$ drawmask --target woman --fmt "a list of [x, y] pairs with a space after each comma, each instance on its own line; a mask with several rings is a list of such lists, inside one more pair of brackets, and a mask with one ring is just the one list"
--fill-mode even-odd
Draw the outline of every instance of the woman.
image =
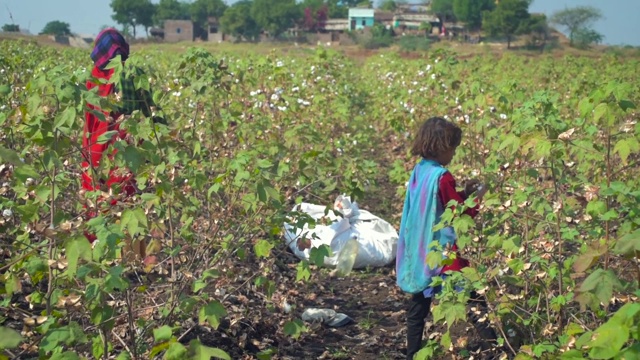
[[[115, 110], [107, 111], [100, 109], [96, 104], [87, 104], [89, 109], [85, 114], [85, 121], [83, 135], [82, 190], [87, 191], [102, 191], [106, 193], [113, 192], [119, 195], [119, 200], [124, 200], [137, 192], [134, 176], [130, 171], [116, 168], [110, 169], [108, 179], [101, 178], [98, 169], [105, 152], [116, 140], [128, 138], [126, 129], [122, 129], [120, 124], [124, 116], [130, 115], [134, 110], [139, 110], [146, 116], [151, 116], [154, 104], [148, 91], [136, 90], [131, 76], [141, 76], [142, 72], [137, 68], [132, 71], [121, 71], [120, 81], [116, 84], [109, 81], [114, 73], [114, 69], [106, 69], [111, 60], [119, 56], [123, 64], [129, 57], [129, 45], [123, 36], [116, 30], [111, 27], [102, 31], [95, 40], [95, 45], [91, 55], [94, 65], [92, 72], [92, 79], [88, 80], [86, 86], [89, 91], [97, 87], [97, 94], [102, 97], [112, 98]], [[145, 255], [145, 243], [142, 241], [134, 244], [133, 253], [143, 259]], [[101, 144], [100, 137], [108, 131], [117, 131], [116, 135], [108, 141]], [[87, 219], [97, 216], [97, 209], [92, 209], [87, 212]], [[93, 234], [85, 233], [89, 241], [93, 243], [97, 237]], [[111, 196], [110, 204], [115, 205], [118, 199]], [[165, 122], [160, 118], [154, 118], [154, 122]], [[113, 158], [114, 150], [108, 157]], [[104, 196], [97, 200], [103, 202]], [[125, 249], [131, 245], [129, 240]]]

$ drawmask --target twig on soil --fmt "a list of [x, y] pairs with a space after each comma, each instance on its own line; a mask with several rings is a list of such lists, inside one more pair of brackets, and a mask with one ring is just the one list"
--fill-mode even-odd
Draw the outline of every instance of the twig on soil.
[[503, 338], [505, 343], [512, 353], [513, 355], [517, 355], [517, 353], [512, 346], [509, 341], [502, 327], [503, 326], [497, 326], [497, 327], [501, 334]]
[[179, 337], [178, 336], [177, 342], [179, 342], [195, 328], [195, 324], [188, 329]]
[[112, 333], [115, 337], [121, 344], [125, 349], [127, 352], [133, 356], [133, 352], [130, 350], [128, 346], [124, 341], [115, 331], [116, 330], [112, 330]]

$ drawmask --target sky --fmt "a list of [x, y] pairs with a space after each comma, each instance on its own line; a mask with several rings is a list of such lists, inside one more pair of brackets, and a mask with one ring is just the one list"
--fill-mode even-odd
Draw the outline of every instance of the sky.
[[[0, 0], [0, 24], [14, 23], [34, 34], [40, 32], [48, 21], [58, 20], [69, 23], [72, 32], [84, 35], [96, 35], [104, 25], [116, 26], [115, 22], [111, 19], [112, 11], [109, 5], [110, 0]], [[533, 0], [530, 11], [549, 15], [555, 11], [580, 5], [588, 5], [598, 7], [605, 17], [594, 25], [594, 29], [604, 35], [604, 43], [611, 45], [627, 45], [640, 46], [640, 0]], [[234, 0], [225, 0], [230, 4]], [[13, 15], [13, 23], [9, 15]], [[151, 0], [157, 3], [159, 0]], [[138, 34], [144, 34], [143, 30]]]

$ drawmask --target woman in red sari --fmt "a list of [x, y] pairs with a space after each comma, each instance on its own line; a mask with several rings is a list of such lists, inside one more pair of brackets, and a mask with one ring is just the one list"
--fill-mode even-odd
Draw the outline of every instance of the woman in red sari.
[[[82, 190], [87, 191], [101, 191], [107, 193], [117, 192], [118, 196], [110, 195], [110, 205], [115, 205], [118, 200], [123, 200], [135, 194], [137, 190], [133, 174], [129, 171], [124, 169], [110, 169], [108, 179], [101, 178], [98, 169], [105, 152], [117, 139], [126, 139], [128, 133], [120, 127], [121, 118], [130, 114], [136, 110], [141, 110], [145, 116], [152, 116], [153, 103], [150, 94], [143, 90], [136, 90], [132, 79], [123, 72], [118, 85], [109, 81], [114, 73], [114, 69], [106, 69], [111, 60], [119, 56], [123, 63], [129, 58], [129, 45], [123, 36], [116, 30], [111, 27], [102, 31], [95, 40], [95, 45], [91, 55], [94, 65], [92, 72], [92, 78], [86, 84], [88, 91], [97, 87], [97, 94], [102, 97], [113, 97], [116, 110], [104, 111], [94, 104], [88, 104], [88, 110], [85, 114], [85, 121], [83, 135]], [[107, 143], [99, 143], [99, 137], [109, 131], [117, 131], [117, 135], [113, 136]], [[144, 258], [144, 241], [134, 245], [134, 255]], [[97, 216], [97, 209], [88, 209], [87, 214], [87, 219]], [[97, 237], [93, 234], [85, 233], [89, 241], [93, 243]], [[100, 197], [95, 207], [100, 208], [105, 199]], [[142, 75], [138, 68], [133, 70], [135, 75]], [[164, 122], [164, 120], [153, 118], [155, 122]], [[115, 149], [108, 157], [113, 157]], [[102, 112], [102, 117], [97, 115]]]

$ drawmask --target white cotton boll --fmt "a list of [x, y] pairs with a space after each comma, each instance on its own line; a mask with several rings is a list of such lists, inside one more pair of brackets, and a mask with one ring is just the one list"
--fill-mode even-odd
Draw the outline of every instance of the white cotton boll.
[[410, 95], [415, 91], [413, 89], [409, 89], [408, 91], [408, 95], [409, 93]]
[[278, 110], [283, 111], [287, 110], [287, 107], [283, 106], [278, 106], [278, 108], [277, 106]]
[[26, 187], [27, 186], [30, 186], [34, 184], [35, 182], [36, 181], [32, 178], [27, 178], [25, 182]]
[[279, 99], [279, 95], [274, 93], [274, 94], [271, 95], [271, 100], [273, 101], [277, 101]]
[[507, 119], [507, 115], [505, 114], [500, 114], [500, 119], [505, 120]]
[[478, 172], [477, 170], [473, 170], [471, 173], [472, 176], [474, 177], [478, 176]]
[[250, 94], [250, 96], [254, 97], [255, 96], [258, 94], [254, 91], [251, 91]]
[[292, 88], [293, 93], [294, 92], [298, 92], [299, 91], [299, 87], [297, 86], [296, 86]]
[[432, 74], [431, 78], [434, 80], [437, 78], [436, 75], [437, 74]]
[[412, 115], [415, 111], [415, 109], [413, 108], [411, 108], [410, 112]]
[[282, 306], [284, 312], [288, 314], [289, 313], [291, 312], [292, 308], [290, 304], [285, 300], [284, 299]]
[[427, 65], [426, 71], [430, 71], [432, 69], [432, 65], [428, 64], [430, 65]]
[[4, 209], [2, 213], [2, 214], [5, 219], [7, 219], [13, 216], [13, 214], [12, 210], [8, 209]]
[[282, 61], [277, 61], [276, 65], [277, 67], [281, 67], [285, 65], [284, 64]]
[[470, 123], [470, 119], [469, 115], [464, 115], [464, 117], [465, 123], [469, 124]]

